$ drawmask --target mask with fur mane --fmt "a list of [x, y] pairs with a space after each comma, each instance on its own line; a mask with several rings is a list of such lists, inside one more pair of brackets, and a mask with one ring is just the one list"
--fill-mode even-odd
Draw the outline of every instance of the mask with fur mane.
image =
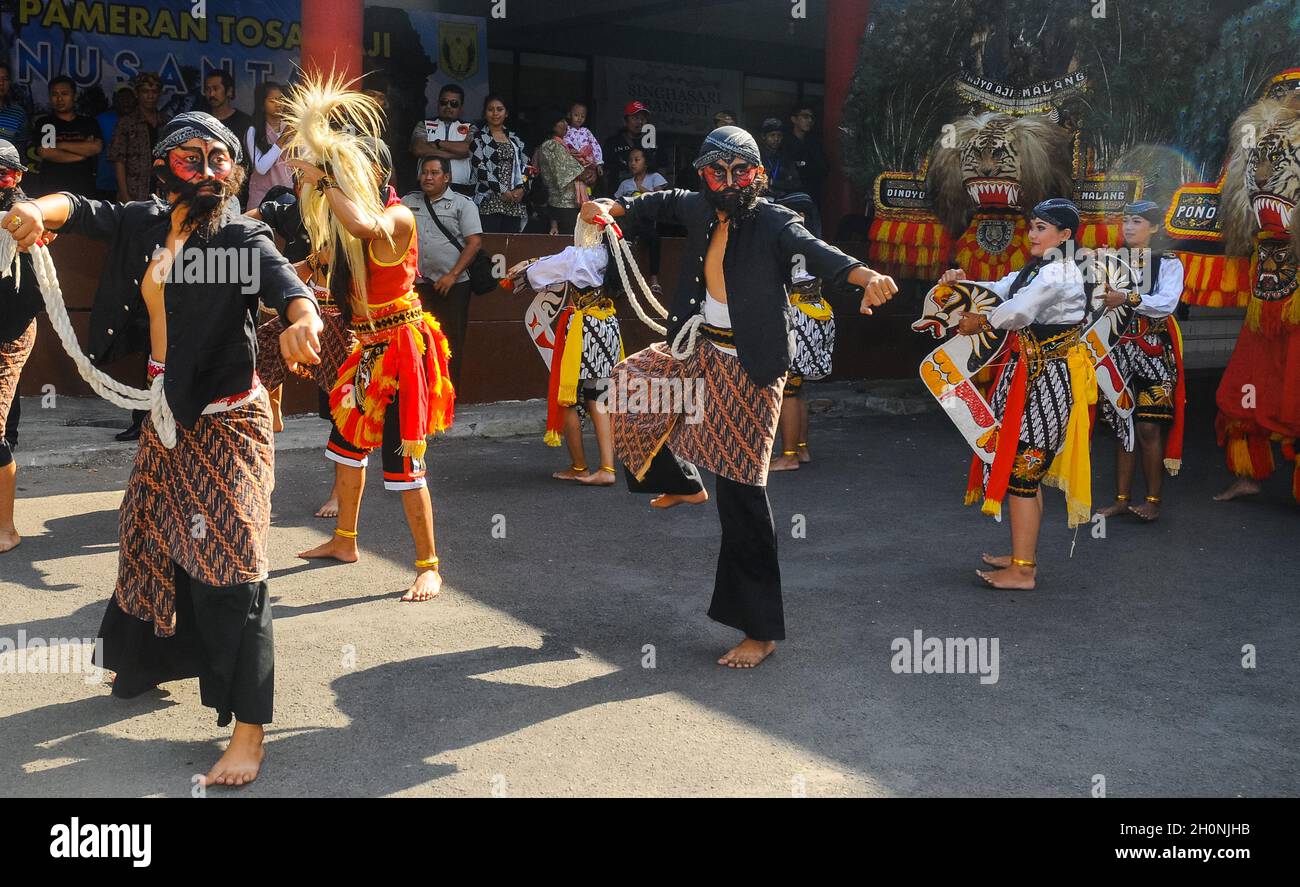
[[1025, 211], [1050, 197], [1068, 197], [1072, 192], [1071, 134], [1043, 115], [1014, 116], [996, 111], [961, 117], [949, 124], [954, 128], [940, 136], [931, 149], [927, 171], [927, 188], [933, 209], [945, 226], [955, 234], [965, 231], [976, 209], [1018, 209]]
[[1231, 254], [1244, 255], [1253, 252], [1256, 234], [1263, 229], [1289, 238], [1293, 255], [1300, 256], [1300, 227], [1295, 208], [1300, 201], [1300, 92], [1283, 99], [1266, 98], [1245, 111], [1234, 121], [1232, 132], [1238, 136], [1228, 161], [1222, 194], [1222, 227], [1226, 250]]

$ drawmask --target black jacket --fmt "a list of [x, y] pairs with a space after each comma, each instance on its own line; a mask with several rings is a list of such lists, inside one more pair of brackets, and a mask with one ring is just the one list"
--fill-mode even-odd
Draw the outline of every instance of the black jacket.
[[[37, 282], [31, 257], [28, 253], [19, 252], [19, 269], [10, 269], [9, 276], [0, 277], [0, 342], [14, 341], [24, 333], [34, 317], [44, 310], [44, 303]], [[14, 274], [18, 274], [19, 280], [16, 288]]]
[[[316, 302], [311, 292], [276, 249], [266, 224], [241, 215], [232, 204], [221, 227], [209, 241], [195, 232], [183, 245], [184, 259], [196, 248], [205, 256], [232, 256], [233, 262], [203, 262], [202, 268], [225, 269], [211, 275], [215, 280], [190, 281], [170, 276], [164, 289], [168, 346], [164, 387], [169, 405], [181, 426], [192, 428], [209, 402], [249, 390], [256, 361], [256, 325], [259, 300], [287, 321], [286, 306], [295, 297]], [[110, 242], [92, 310], [88, 356], [100, 364], [119, 356], [118, 339], [134, 318], [147, 317], [140, 285], [156, 249], [165, 246], [170, 224], [169, 205], [157, 198], [123, 204], [99, 201], [64, 192], [71, 202], [71, 214], [60, 230]], [[257, 274], [257, 287], [251, 287], [253, 272]], [[218, 249], [235, 252], [213, 254], [208, 251]]]
[[[843, 287], [850, 271], [862, 263], [811, 235], [793, 211], [761, 198], [754, 214], [732, 225], [722, 263], [737, 355], [751, 379], [761, 387], [773, 383], [790, 368], [787, 316], [788, 290], [796, 257], [801, 255], [804, 268], [831, 289]], [[617, 200], [638, 225], [660, 222], [685, 226], [688, 240], [668, 321], [668, 339], [671, 343], [688, 318], [702, 310], [705, 290], [704, 259], [717, 218], [715, 210], [702, 194], [675, 188]]]

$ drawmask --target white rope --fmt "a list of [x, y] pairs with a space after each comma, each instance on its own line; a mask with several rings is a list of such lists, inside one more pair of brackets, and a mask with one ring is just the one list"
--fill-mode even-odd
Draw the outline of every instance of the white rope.
[[[49, 319], [63, 347], [76, 366], [80, 375], [98, 396], [124, 409], [149, 411], [160, 440], [168, 449], [174, 448], [177, 440], [176, 423], [163, 391], [163, 374], [155, 377], [150, 388], [141, 390], [126, 385], [97, 370], [80, 348], [65, 305], [52, 258], [44, 245], [32, 245], [29, 251]], [[17, 284], [19, 266], [16, 241], [9, 235], [0, 238], [0, 276], [13, 275]]]
[[[670, 351], [674, 359], [685, 360], [691, 356], [695, 349], [699, 334], [699, 328], [704, 319], [702, 314], [697, 313], [687, 320], [671, 344]], [[683, 348], [683, 339], [685, 343]]]
[[638, 301], [636, 291], [630, 283], [625, 262], [631, 266], [633, 276], [640, 288], [641, 295], [656, 313], [662, 318], [668, 318], [668, 311], [658, 302], [644, 279], [627, 243], [616, 231], [613, 218], [604, 213], [597, 217], [607, 222], [603, 226], [603, 234], [609, 241], [614, 260], [628, 300], [640, 320], [651, 329], [661, 335], [666, 335], [668, 329], [649, 317]]

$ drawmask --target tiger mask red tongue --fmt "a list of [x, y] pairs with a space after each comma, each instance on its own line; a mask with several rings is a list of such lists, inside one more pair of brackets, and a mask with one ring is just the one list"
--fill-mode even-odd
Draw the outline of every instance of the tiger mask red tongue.
[[975, 204], [982, 209], [1007, 209], [1019, 207], [1019, 188], [1016, 182], [1006, 179], [977, 178], [967, 180], [965, 184], [968, 193]]
[[1290, 227], [1295, 208], [1294, 204], [1274, 194], [1261, 193], [1253, 196], [1252, 203], [1259, 226], [1262, 230], [1280, 234], [1286, 234], [1290, 232]]

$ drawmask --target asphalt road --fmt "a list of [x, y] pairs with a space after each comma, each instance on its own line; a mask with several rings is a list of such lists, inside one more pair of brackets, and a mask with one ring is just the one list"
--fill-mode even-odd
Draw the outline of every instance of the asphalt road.
[[[1295, 691], [1300, 682], [1295, 540], [1300, 518], [1280, 473], [1256, 501], [1220, 505], [1209, 498], [1226, 480], [1206, 415], [1193, 414], [1184, 474], [1167, 483], [1162, 521], [1111, 520], [1102, 539], [1083, 528], [1073, 554], [1059, 494], [1049, 493], [1038, 591], [1009, 593], [984, 589], [972, 577], [980, 551], [1008, 549], [1008, 529], [961, 506], [966, 454], [943, 415], [815, 421], [811, 443], [816, 462], [794, 474], [773, 476], [770, 490], [781, 542], [789, 639], [758, 671], [736, 673], [713, 664], [736, 634], [706, 619], [718, 534], [713, 505], [657, 513], [622, 488], [580, 489], [548, 478], [564, 456], [534, 440], [453, 440], [431, 449], [431, 480], [447, 588], [432, 604], [399, 604], [412, 555], [398, 500], [371, 478], [362, 518], [363, 563], [351, 566], [304, 565], [293, 553], [325, 538], [329, 526], [310, 515], [328, 487], [330, 469], [315, 453], [287, 453], [279, 461], [271, 548], [277, 648], [277, 709], [262, 778], [236, 795], [1089, 795], [1103, 778], [1107, 795], [1300, 795], [1300, 736]], [[226, 733], [197, 701], [197, 682], [179, 682], [132, 701], [117, 701], [82, 675], [15, 674], [12, 653], [0, 681], [0, 795], [185, 795], [219, 752]], [[128, 468], [119, 461], [94, 468], [24, 469], [18, 518], [28, 537], [21, 549], [0, 559], [0, 637], [94, 637], [116, 570], [116, 511]], [[894, 640], [921, 636], [998, 639], [997, 682], [982, 683], [978, 674], [900, 674], [891, 669]], [[1108, 442], [1097, 451], [1095, 490], [1108, 493], [1113, 464]], [[1253, 645], [1255, 667], [1243, 667], [1243, 646]]]

